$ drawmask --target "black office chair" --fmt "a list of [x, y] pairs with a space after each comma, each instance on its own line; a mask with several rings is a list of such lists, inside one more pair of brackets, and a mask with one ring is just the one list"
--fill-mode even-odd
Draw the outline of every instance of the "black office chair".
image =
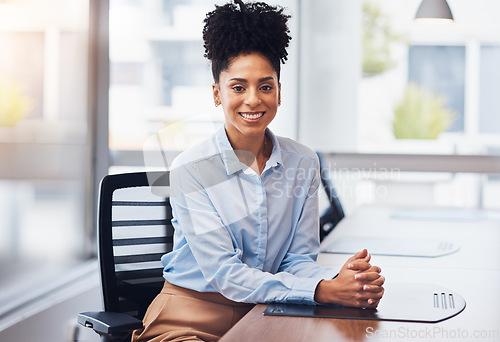
[[164, 284], [163, 269], [160, 259], [162, 255], [172, 250], [173, 228], [171, 224], [172, 212], [169, 200], [169, 172], [141, 172], [106, 176], [102, 179], [100, 190], [98, 229], [99, 248], [98, 253], [104, 304], [104, 312], [86, 312], [78, 314], [78, 323], [91, 328], [101, 336], [101, 341], [124, 341], [132, 331], [142, 327], [142, 319], [150, 303], [161, 290]]
[[330, 206], [321, 213], [320, 214], [320, 241], [322, 241], [335, 227], [344, 217], [344, 212], [341, 204], [332, 182], [329, 177], [329, 170], [325, 163], [324, 158], [322, 154], [318, 152], [317, 154], [320, 162], [320, 170], [321, 180], [323, 187], [328, 199]]

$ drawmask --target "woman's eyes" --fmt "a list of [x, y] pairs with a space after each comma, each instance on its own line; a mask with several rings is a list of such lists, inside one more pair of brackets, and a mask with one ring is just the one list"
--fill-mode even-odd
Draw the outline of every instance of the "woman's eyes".
[[[264, 85], [260, 87], [260, 90], [265, 91], [269, 91], [273, 89], [273, 87], [269, 85]], [[237, 92], [241, 92], [245, 90], [246, 89], [242, 86], [233, 86], [232, 89]]]

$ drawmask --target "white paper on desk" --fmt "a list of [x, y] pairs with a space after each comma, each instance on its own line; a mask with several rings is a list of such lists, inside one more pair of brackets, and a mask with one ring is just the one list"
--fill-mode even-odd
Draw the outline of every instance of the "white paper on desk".
[[394, 210], [391, 214], [391, 219], [406, 219], [423, 220], [446, 221], [475, 221], [487, 218], [486, 213], [478, 210], [468, 210], [461, 208], [400, 208]]
[[370, 237], [343, 236], [335, 239], [330, 243], [322, 248], [321, 252], [331, 253], [350, 254], [354, 254], [358, 251], [366, 248], [370, 254], [375, 255], [400, 256], [413, 257], [437, 257], [452, 254], [461, 248], [457, 245], [450, 241], [437, 239], [419, 238], [414, 238]]

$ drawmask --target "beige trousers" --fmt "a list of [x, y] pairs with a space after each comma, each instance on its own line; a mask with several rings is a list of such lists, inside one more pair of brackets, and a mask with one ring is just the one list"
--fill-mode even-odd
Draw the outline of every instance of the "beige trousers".
[[144, 328], [133, 331], [132, 342], [142, 342], [149, 341], [154, 342], [179, 341], [216, 341], [224, 334], [240, 319], [253, 308], [254, 304], [238, 303], [230, 300], [218, 293], [208, 292], [204, 293], [176, 286], [165, 281], [163, 289], [150, 305], [143, 320]]

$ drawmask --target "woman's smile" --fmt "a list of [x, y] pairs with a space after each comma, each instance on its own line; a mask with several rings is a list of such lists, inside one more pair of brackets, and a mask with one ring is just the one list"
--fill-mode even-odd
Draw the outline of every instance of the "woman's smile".
[[251, 122], [256, 121], [262, 117], [265, 113], [266, 112], [239, 112], [240, 116], [247, 121]]

